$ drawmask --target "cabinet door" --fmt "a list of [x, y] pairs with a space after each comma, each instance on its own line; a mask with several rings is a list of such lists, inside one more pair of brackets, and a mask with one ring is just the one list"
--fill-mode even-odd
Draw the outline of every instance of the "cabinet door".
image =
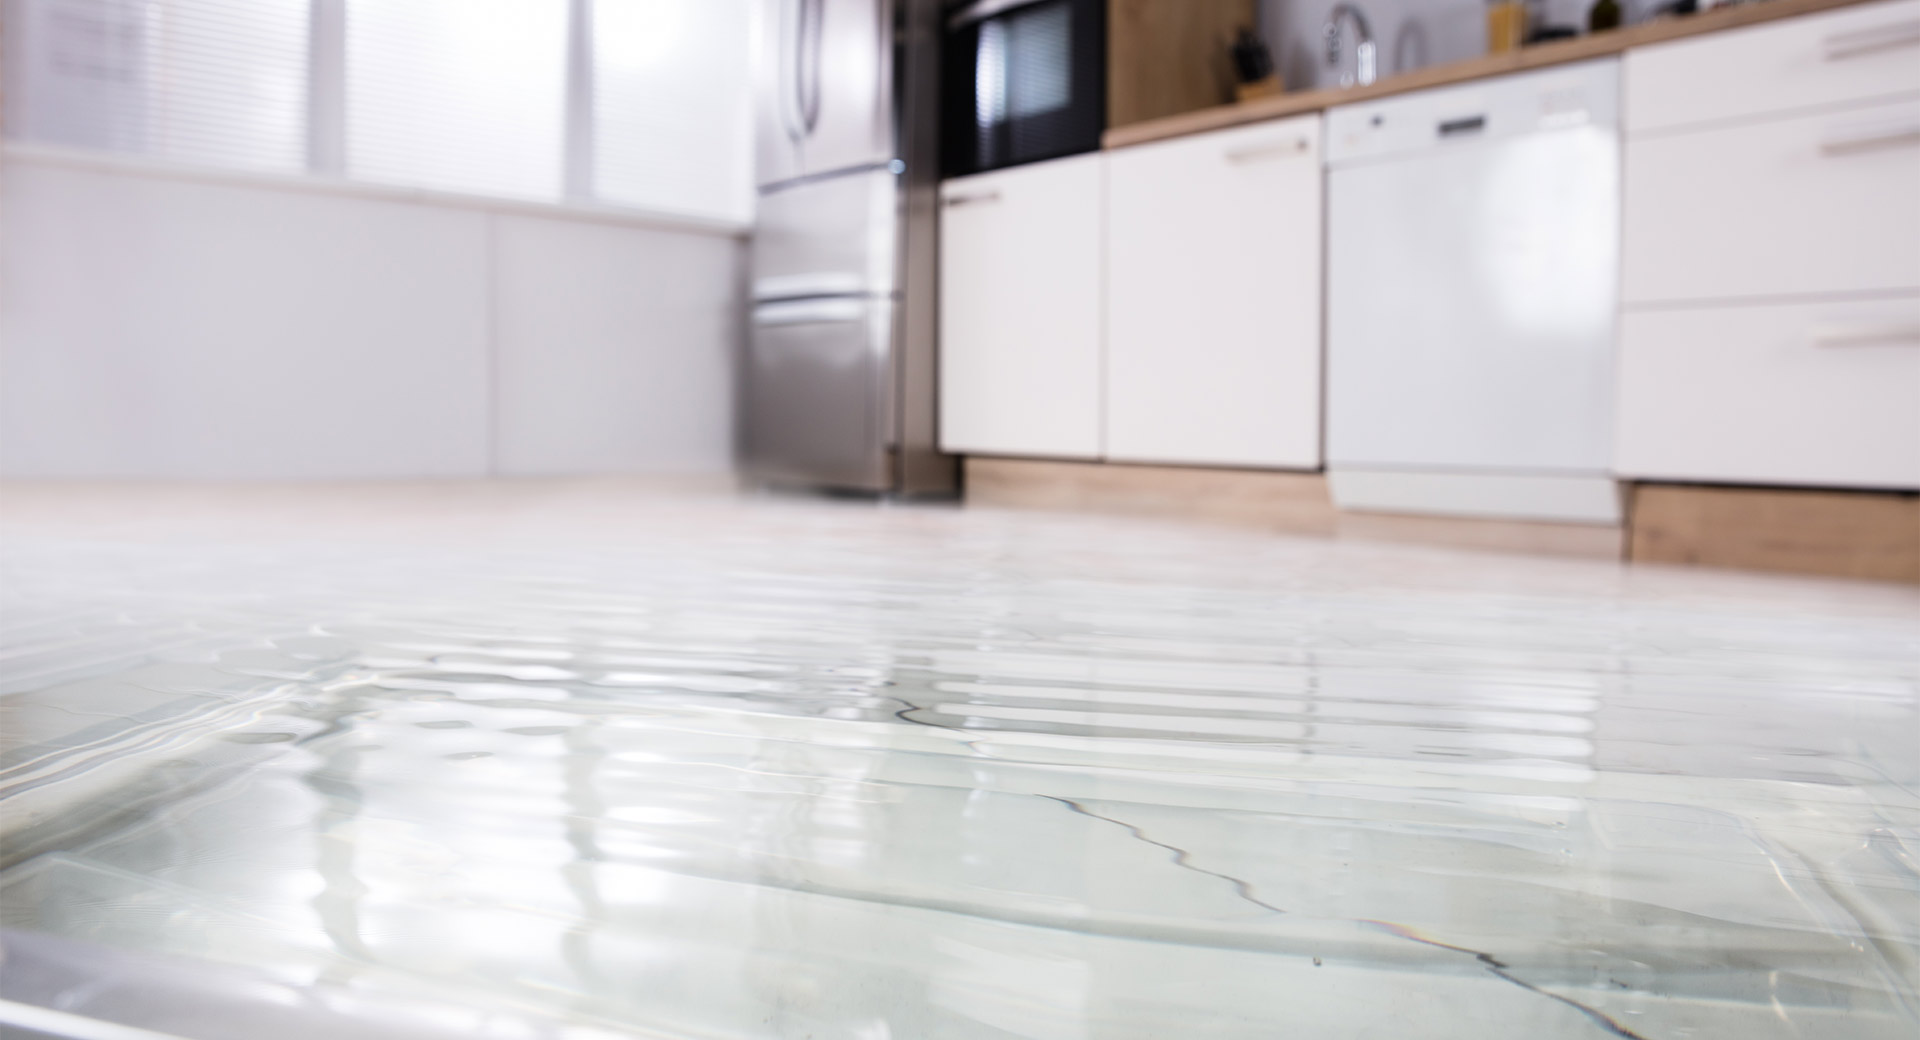
[[1624, 297], [1628, 305], [1689, 300], [1712, 300], [1920, 288], [1920, 101], [1904, 101], [1629, 140], [1625, 164]]
[[1618, 472], [1631, 477], [1687, 481], [1920, 489], [1920, 295], [1630, 311], [1622, 317], [1616, 455]]
[[942, 185], [940, 399], [942, 448], [948, 452], [1065, 457], [1098, 457], [1101, 449], [1100, 410], [1104, 157], [1097, 153], [948, 181]]
[[1320, 118], [1312, 116], [1119, 150], [1109, 156], [1106, 451], [1115, 460], [1309, 468], [1320, 465], [1321, 337], [1321, 223]]

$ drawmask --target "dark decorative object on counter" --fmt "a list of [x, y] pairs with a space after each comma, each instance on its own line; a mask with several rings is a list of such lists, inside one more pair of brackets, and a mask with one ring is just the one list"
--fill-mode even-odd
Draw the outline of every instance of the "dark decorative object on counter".
[[1266, 44], [1250, 27], [1241, 26], [1229, 50], [1235, 78], [1235, 100], [1240, 101], [1282, 93], [1283, 87], [1275, 71], [1275, 65], [1270, 51]]
[[1255, 83], [1274, 74], [1274, 62], [1266, 44], [1250, 27], [1242, 26], [1238, 31], [1235, 39], [1231, 46], [1231, 54], [1237, 81], [1241, 83]]
[[1622, 20], [1622, 10], [1618, 0], [1596, 0], [1588, 15], [1588, 32], [1600, 32], [1618, 28]]
[[1557, 40], [1570, 39], [1579, 36], [1579, 31], [1576, 27], [1560, 25], [1540, 25], [1533, 28], [1529, 33], [1526, 41], [1529, 45]]

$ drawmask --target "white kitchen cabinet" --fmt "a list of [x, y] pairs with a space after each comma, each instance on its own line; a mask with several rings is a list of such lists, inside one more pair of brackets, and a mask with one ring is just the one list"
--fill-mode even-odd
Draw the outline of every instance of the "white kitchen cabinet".
[[1898, 0], [1857, 6], [1630, 52], [1626, 60], [1626, 130], [1621, 313], [1614, 457], [1618, 475], [1649, 480], [1893, 489], [1920, 487], [1920, 150], [1920, 0]]
[[1626, 55], [1624, 82], [1625, 120], [1631, 132], [1642, 133], [1886, 99], [1920, 92], [1920, 0], [1883, 0], [1822, 13], [1633, 49]]
[[1623, 316], [1618, 396], [1624, 421], [1619, 424], [1615, 454], [1622, 472], [1661, 480], [1887, 488], [1920, 488], [1920, 294], [1874, 300], [1844, 299], [1735, 306], [1630, 310]]
[[1105, 155], [1096, 153], [951, 180], [942, 184], [940, 422], [942, 448], [948, 452], [1094, 459], [1101, 454], [1102, 291]]
[[1315, 468], [1320, 465], [1322, 184], [1319, 116], [1314, 115], [1121, 149], [1108, 159], [1105, 452], [1116, 461]]
[[1628, 304], [1920, 288], [1920, 100], [1908, 100], [1630, 139], [1625, 158], [1624, 297]]

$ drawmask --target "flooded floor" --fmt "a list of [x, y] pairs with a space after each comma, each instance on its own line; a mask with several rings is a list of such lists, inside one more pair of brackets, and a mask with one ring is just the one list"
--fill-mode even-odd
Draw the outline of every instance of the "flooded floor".
[[259, 1037], [1138, 1038], [1911, 1038], [1920, 1032], [1920, 591], [1890, 586], [1620, 567], [1041, 515], [630, 492], [614, 484], [216, 492], [31, 489], [9, 507], [0, 576], [0, 926], [0, 1036], [100, 1036], [95, 1019], [198, 1040]]

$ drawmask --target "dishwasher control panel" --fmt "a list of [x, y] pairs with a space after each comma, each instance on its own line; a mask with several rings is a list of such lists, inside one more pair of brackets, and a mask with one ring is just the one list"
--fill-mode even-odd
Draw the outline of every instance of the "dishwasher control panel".
[[1528, 72], [1338, 107], [1328, 110], [1326, 158], [1329, 165], [1387, 158], [1437, 147], [1496, 140], [1522, 134], [1593, 125], [1611, 129], [1618, 126], [1620, 106], [1619, 60], [1610, 58]]

